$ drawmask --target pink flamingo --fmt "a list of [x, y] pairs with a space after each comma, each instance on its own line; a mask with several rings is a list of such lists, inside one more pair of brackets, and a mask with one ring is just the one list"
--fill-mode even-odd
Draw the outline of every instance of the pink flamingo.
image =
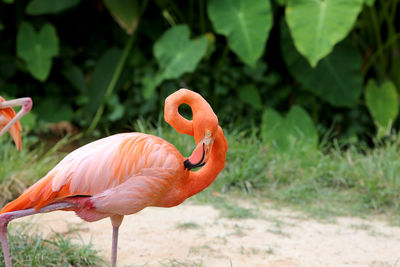
[[[165, 207], [172, 207], [178, 205], [191, 196], [198, 193], [210, 185], [225, 166], [225, 159], [228, 146], [221, 127], [218, 124], [218, 120], [211, 107], [199, 94], [182, 88], [168, 97], [165, 102], [165, 120], [180, 133], [193, 136], [197, 145], [190, 157], [185, 159], [173, 145], [158, 137], [141, 133], [123, 133], [107, 137], [88, 144], [70, 153], [40, 180], [29, 188], [18, 198], [5, 206], [0, 213], [0, 237], [7, 267], [11, 265], [7, 237], [7, 224], [13, 219], [33, 214], [58, 210], [67, 210], [74, 211], [81, 218], [86, 221], [91, 222], [110, 217], [113, 229], [111, 257], [111, 266], [116, 266], [117, 256], [118, 230], [124, 216], [135, 213], [148, 206]], [[178, 107], [185, 102], [192, 108], [193, 120], [187, 120], [179, 114]], [[190, 170], [201, 166], [202, 168], [194, 173]]]
[[[18, 150], [22, 150], [22, 143], [20, 131], [23, 130], [19, 121], [23, 116], [31, 110], [32, 106], [32, 101], [29, 97], [6, 101], [5, 99], [0, 96], [0, 136], [4, 134], [5, 132], [9, 131], [13, 139]], [[21, 110], [16, 114], [12, 107], [22, 106]]]

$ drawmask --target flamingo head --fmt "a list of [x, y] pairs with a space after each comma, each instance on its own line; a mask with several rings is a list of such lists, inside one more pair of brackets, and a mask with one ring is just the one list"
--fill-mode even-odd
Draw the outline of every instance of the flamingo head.
[[197, 145], [190, 157], [185, 160], [184, 165], [188, 170], [195, 168], [204, 166], [207, 162], [209, 158], [218, 129], [218, 119], [208, 104], [208, 102], [204, 109], [200, 109], [198, 113], [194, 113], [193, 118], [193, 130], [195, 141]]

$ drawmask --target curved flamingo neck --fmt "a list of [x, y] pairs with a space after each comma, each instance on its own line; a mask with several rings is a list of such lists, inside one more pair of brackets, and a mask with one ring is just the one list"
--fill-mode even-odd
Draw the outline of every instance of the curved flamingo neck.
[[225, 165], [226, 154], [228, 146], [227, 142], [225, 138], [221, 127], [218, 127], [218, 131], [213, 145], [209, 160], [205, 166], [200, 170], [196, 172], [190, 172], [189, 175], [188, 182], [186, 186], [187, 197], [193, 196], [203, 190], [211, 184], [216, 178], [219, 173], [224, 169]]
[[189, 105], [192, 110], [192, 113], [195, 114], [199, 110], [199, 106], [203, 101], [202, 97], [198, 94], [188, 90], [184, 89], [180, 89], [180, 90], [166, 98], [165, 103], [164, 111], [164, 115], [165, 121], [171, 125], [174, 129], [180, 133], [189, 135], [194, 136], [193, 127], [192, 121], [186, 119], [180, 114], [178, 109], [181, 104], [185, 104]]

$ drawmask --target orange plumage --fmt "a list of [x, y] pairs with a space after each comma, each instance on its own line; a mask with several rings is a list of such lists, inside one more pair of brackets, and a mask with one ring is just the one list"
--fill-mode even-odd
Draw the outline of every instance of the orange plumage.
[[[93, 142], [76, 150], [67, 156], [48, 173], [45, 177], [29, 188], [18, 198], [4, 207], [1, 213], [35, 207], [36, 211], [45, 206], [72, 196], [83, 195], [95, 196], [104, 192], [108, 189], [121, 185], [129, 179], [141, 183], [140, 179], [149, 184], [153, 181], [151, 176], [140, 176], [141, 173], [151, 170], [156, 173], [164, 184], [164, 190], [169, 190], [171, 195], [182, 187], [190, 172], [184, 170], [184, 159], [174, 146], [159, 137], [138, 133], [125, 133], [116, 135]], [[141, 185], [140, 194], [148, 194], [156, 198], [158, 192]], [[172, 206], [174, 201], [178, 204], [183, 201], [179, 199], [163, 204]], [[123, 197], [116, 193], [114, 201], [121, 201]], [[111, 213], [115, 211], [109, 210], [99, 207], [104, 211]], [[138, 208], [131, 206], [132, 210]]]
[[[13, 124], [9, 130], [10, 133], [18, 150], [22, 150], [22, 143], [20, 131], [22, 130], [22, 126], [18, 120], [17, 122]], [[0, 111], [0, 129], [2, 128], [10, 122], [16, 115], [14, 109], [10, 107], [11, 108], [1, 108]], [[0, 102], [5, 102], [4, 98], [0, 96]]]

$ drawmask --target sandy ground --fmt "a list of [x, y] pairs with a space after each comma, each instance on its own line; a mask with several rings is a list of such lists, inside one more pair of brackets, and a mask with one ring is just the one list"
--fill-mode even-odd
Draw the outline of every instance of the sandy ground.
[[[221, 217], [220, 211], [210, 206], [202, 206], [189, 203], [169, 209], [155, 208], [148, 208], [135, 215], [126, 216], [120, 230], [118, 266], [263, 266], [311, 266], [368, 266], [379, 267], [400, 266], [400, 227], [391, 227], [387, 223], [376, 220], [365, 220], [357, 218], [340, 218], [334, 223], [325, 223], [306, 218], [302, 214], [288, 210], [274, 210], [266, 205], [258, 210], [256, 219], [230, 219]], [[108, 219], [92, 223], [84, 223], [71, 212], [54, 212], [17, 220], [39, 225], [45, 235], [54, 231], [67, 233], [71, 229], [77, 229], [84, 242], [92, 242], [95, 248], [101, 251], [101, 255], [108, 260], [111, 246], [111, 227]]]

